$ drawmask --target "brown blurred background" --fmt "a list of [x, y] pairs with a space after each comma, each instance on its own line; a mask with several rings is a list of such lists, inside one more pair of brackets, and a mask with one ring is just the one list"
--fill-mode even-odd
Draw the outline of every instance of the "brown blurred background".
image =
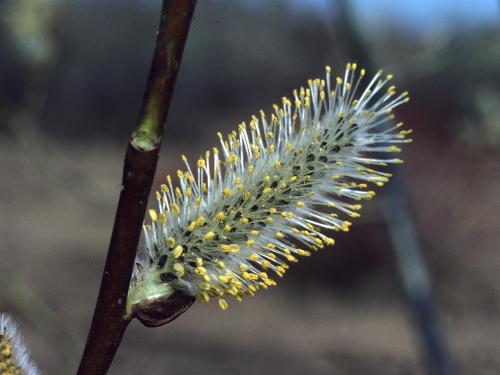
[[[414, 131], [414, 143], [404, 149], [405, 165], [400, 169], [434, 286], [434, 295], [452, 362], [460, 374], [500, 374], [500, 55], [499, 2], [492, 0], [395, 1], [384, 0], [348, 1], [352, 30], [348, 31], [341, 0], [287, 1], [200, 0], [194, 17], [166, 129], [157, 182], [180, 166], [181, 152], [193, 158], [216, 142], [215, 131], [228, 131], [260, 109], [269, 110], [270, 105], [313, 76], [321, 75], [327, 63], [338, 73], [353, 56], [353, 29], [366, 43], [370, 59], [395, 75], [397, 86], [409, 90], [413, 100], [397, 113]], [[136, 120], [147, 76], [161, 2], [153, 0], [5, 0], [0, 3], [0, 308], [15, 316], [43, 374], [74, 374], [93, 312], [118, 197], [125, 144]], [[382, 195], [364, 206], [364, 214], [348, 234], [339, 234], [335, 246], [297, 264], [276, 287], [221, 312], [214, 304], [197, 304], [174, 323], [154, 330], [132, 323], [109, 374], [420, 374], [426, 373], [418, 332], [404, 294], [381, 205], [389, 196]]]

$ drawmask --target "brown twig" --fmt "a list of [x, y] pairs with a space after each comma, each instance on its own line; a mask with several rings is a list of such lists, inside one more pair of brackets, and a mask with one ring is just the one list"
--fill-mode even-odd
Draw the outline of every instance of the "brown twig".
[[99, 375], [107, 373], [130, 319], [125, 317], [126, 299], [141, 229], [156, 168], [164, 123], [166, 119], [185, 43], [195, 6], [197, 0], [164, 0], [162, 9], [160, 25], [147, 86], [139, 118], [138, 125], [130, 141], [126, 152], [121, 191], [111, 239], [96, 306], [86, 345], [77, 374], [82, 375]]

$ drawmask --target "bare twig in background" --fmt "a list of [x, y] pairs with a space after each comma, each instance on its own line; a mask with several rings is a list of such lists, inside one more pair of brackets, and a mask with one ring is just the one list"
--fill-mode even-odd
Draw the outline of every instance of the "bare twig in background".
[[110, 366], [130, 319], [125, 317], [125, 310], [127, 294], [143, 221], [156, 168], [164, 124], [166, 119], [183, 51], [196, 2], [195, 0], [164, 0], [162, 9], [160, 25], [150, 73], [137, 127], [130, 141], [126, 152], [121, 191], [112, 234], [98, 298], [88, 338], [78, 371], [79, 375], [105, 374]]
[[[416, 226], [413, 220], [413, 214], [407, 198], [407, 189], [401, 177], [391, 168], [393, 175], [387, 189], [385, 203], [383, 208], [384, 214], [404, 289], [414, 314], [415, 322], [420, 332], [423, 349], [427, 358], [429, 374], [438, 375], [449, 375], [454, 373], [451, 363], [446, 342], [432, 295], [432, 284], [423, 255], [423, 251]], [[374, 72], [376, 68], [369, 50], [356, 26], [354, 16], [347, 0], [337, 0], [333, 2], [339, 12], [338, 20], [341, 20], [344, 45], [350, 55], [368, 70]]]

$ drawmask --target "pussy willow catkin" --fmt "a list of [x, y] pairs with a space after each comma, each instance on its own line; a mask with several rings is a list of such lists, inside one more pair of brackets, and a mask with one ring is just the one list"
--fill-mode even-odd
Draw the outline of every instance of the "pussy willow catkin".
[[143, 300], [165, 297], [178, 290], [204, 303], [215, 297], [223, 310], [228, 307], [227, 296], [240, 300], [245, 295], [253, 296], [258, 290], [277, 284], [273, 277], [282, 277], [293, 263], [317, 250], [335, 243], [326, 233], [333, 231], [348, 231], [351, 218], [359, 217], [360, 202], [375, 196], [369, 185], [381, 186], [388, 181], [390, 174], [381, 170], [384, 166], [403, 162], [386, 154], [400, 152], [398, 144], [410, 142], [406, 137], [411, 131], [401, 130], [402, 122], [394, 125], [392, 109], [409, 100], [407, 92], [397, 95], [395, 86], [389, 85], [393, 75], [384, 75], [380, 70], [361, 91], [365, 70], [349, 63], [343, 75], [332, 80], [330, 67], [326, 67], [326, 79], [308, 80], [308, 87], [293, 91], [293, 99], [282, 98], [282, 106], [274, 105], [272, 114], [267, 115], [262, 111], [224, 138], [219, 132], [220, 146], [204, 153], [193, 169], [182, 155], [187, 171], [178, 171], [178, 186], [174, 186], [170, 175], [156, 194], [158, 208], [149, 211], [150, 221], [144, 225], [144, 247], [137, 258], [128, 300], [128, 307]]
[[11, 318], [5, 314], [0, 314], [0, 374], [5, 375], [37, 375], [38, 371], [31, 361], [27, 350], [23, 343]]

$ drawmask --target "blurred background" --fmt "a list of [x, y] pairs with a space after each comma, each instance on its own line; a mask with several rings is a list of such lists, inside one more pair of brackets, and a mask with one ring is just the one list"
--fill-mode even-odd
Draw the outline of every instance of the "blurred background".
[[[500, 3], [495, 0], [405, 0], [307, 0], [204, 0], [198, 2], [166, 128], [156, 182], [181, 166], [180, 153], [194, 158], [216, 142], [216, 131], [227, 132], [262, 108], [266, 110], [309, 78], [322, 75], [326, 63], [341, 74], [347, 61], [376, 66], [394, 74], [397, 87], [410, 90], [412, 101], [397, 113], [414, 132], [414, 142], [402, 151], [406, 164], [397, 171], [406, 189], [384, 194], [364, 206], [364, 214], [349, 233], [337, 235], [337, 245], [295, 265], [277, 287], [221, 311], [213, 304], [197, 304], [172, 324], [152, 330], [132, 323], [109, 374], [426, 374], [425, 357], [414, 315], [407, 301], [383, 205], [396, 193], [408, 200], [410, 218], [415, 226], [433, 285], [441, 332], [457, 374], [500, 374], [500, 19]], [[125, 145], [136, 121], [146, 82], [161, 2], [156, 0], [2, 0], [0, 6], [0, 311], [15, 315], [40, 368], [44, 374], [70, 374], [76, 371], [94, 308], [118, 198]]]

